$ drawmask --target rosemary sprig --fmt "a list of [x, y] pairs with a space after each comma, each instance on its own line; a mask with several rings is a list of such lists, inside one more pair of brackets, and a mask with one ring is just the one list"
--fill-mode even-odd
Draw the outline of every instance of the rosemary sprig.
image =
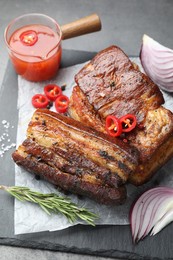
[[77, 219], [81, 219], [87, 223], [93, 226], [95, 226], [95, 225], [94, 221], [99, 218], [98, 217], [95, 213], [91, 212], [87, 209], [78, 207], [77, 204], [73, 203], [70, 198], [60, 196], [54, 193], [52, 193], [46, 194], [35, 191], [30, 190], [28, 187], [16, 186], [7, 187], [7, 186], [0, 185], [0, 189], [4, 190], [20, 201], [28, 201], [39, 205], [46, 213], [50, 215], [52, 213], [60, 213], [64, 215], [71, 223], [74, 223]]

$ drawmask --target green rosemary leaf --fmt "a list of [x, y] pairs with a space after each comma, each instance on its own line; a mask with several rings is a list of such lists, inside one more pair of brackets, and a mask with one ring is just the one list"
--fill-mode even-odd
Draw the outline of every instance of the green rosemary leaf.
[[46, 194], [31, 190], [27, 187], [16, 186], [8, 187], [1, 185], [0, 184], [0, 189], [2, 189], [6, 191], [14, 197], [19, 200], [25, 202], [23, 201], [28, 201], [39, 205], [46, 213], [50, 215], [52, 213], [60, 213], [64, 215], [71, 223], [73, 223], [78, 219], [80, 219], [93, 226], [95, 226], [95, 222], [94, 221], [99, 218], [98, 217], [95, 213], [91, 212], [87, 209], [78, 207], [78, 205], [72, 202], [70, 198], [59, 196], [57, 194], [53, 193]]
[[51, 215], [51, 212], [46, 208], [48, 207], [46, 207], [42, 204], [39, 203], [39, 206], [49, 215]]
[[19, 194], [16, 194], [15, 192], [9, 190], [8, 192], [14, 197], [21, 201], [22, 201], [26, 200], [20, 196], [22, 195]]

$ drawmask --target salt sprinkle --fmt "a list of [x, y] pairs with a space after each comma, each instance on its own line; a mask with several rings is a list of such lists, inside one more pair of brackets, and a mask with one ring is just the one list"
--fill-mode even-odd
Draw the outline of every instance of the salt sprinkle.
[[[1, 146], [0, 149], [0, 157], [2, 158], [6, 152], [7, 152], [12, 148], [16, 147], [16, 144], [14, 143], [9, 144], [11, 140], [9, 137], [9, 133], [8, 132], [10, 127], [10, 123], [6, 120], [2, 120], [2, 122], [1, 122], [4, 129], [4, 132], [1, 134], [0, 139]], [[5, 145], [6, 142], [8, 142], [8, 145]], [[11, 126], [11, 128], [14, 128], [14, 126]]]
[[7, 121], [6, 120], [2, 120], [2, 123], [3, 125], [7, 123]]

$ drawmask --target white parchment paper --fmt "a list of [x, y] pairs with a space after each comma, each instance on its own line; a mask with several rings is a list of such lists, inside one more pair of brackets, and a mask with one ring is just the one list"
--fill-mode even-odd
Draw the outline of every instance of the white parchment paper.
[[[85, 207], [99, 215], [99, 219], [95, 224], [102, 225], [124, 225], [129, 224], [129, 213], [130, 207], [135, 198], [141, 194], [146, 189], [154, 186], [161, 185], [173, 187], [173, 160], [171, 160], [161, 169], [158, 172], [152, 180], [152, 181], [147, 184], [137, 188], [129, 184], [127, 186], [127, 200], [124, 205], [115, 207], [100, 205], [87, 198], [80, 199], [75, 195], [70, 195], [71, 199], [80, 206]], [[32, 83], [25, 80], [19, 76], [18, 79], [18, 110], [19, 114], [17, 140], [17, 146], [25, 140], [27, 126], [32, 116], [34, 109], [31, 104], [31, 99], [34, 94], [39, 93], [43, 93], [43, 87], [49, 83], [54, 83], [58, 85], [68, 84], [64, 93], [65, 95], [70, 96], [74, 84], [74, 76], [84, 64], [80, 64], [74, 66], [59, 70], [57, 78], [52, 81], [41, 83]], [[61, 230], [72, 226], [65, 217], [59, 214], [59, 215], [52, 214], [51, 216], [48, 215], [38, 206], [31, 203], [23, 202], [15, 200], [15, 234], [33, 233], [33, 232]], [[34, 190], [46, 193], [54, 192], [55, 193], [60, 194], [54, 186], [43, 180], [36, 180], [35, 176], [16, 165], [15, 168], [15, 185], [20, 186], [27, 186]], [[171, 94], [164, 93], [166, 107], [173, 111], [173, 98]], [[139, 59], [135, 58], [134, 62], [140, 66]], [[83, 222], [77, 222], [72, 225], [80, 224], [86, 224]], [[50, 109], [55, 111], [54, 107]]]

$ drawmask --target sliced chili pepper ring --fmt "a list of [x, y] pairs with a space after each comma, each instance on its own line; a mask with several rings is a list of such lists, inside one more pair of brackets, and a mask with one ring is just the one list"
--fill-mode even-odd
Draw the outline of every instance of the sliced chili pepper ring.
[[110, 116], [107, 116], [106, 121], [106, 129], [109, 135], [114, 136], [112, 137], [117, 137], [121, 135], [122, 131], [122, 127], [120, 122], [119, 119], [112, 115], [108, 115]]
[[58, 85], [52, 84], [48, 84], [50, 85], [46, 85], [44, 88], [44, 92], [48, 99], [52, 101], [55, 101], [56, 100], [58, 96], [62, 95], [62, 90]]
[[67, 111], [69, 102], [69, 98], [68, 97], [64, 95], [60, 95], [60, 97], [59, 95], [55, 101], [55, 107], [57, 111], [57, 112], [61, 113], [65, 113]]
[[32, 99], [32, 105], [36, 108], [46, 108], [48, 106], [49, 102], [48, 98], [44, 95], [40, 94], [37, 94], [33, 96]]
[[120, 122], [122, 127], [122, 132], [129, 132], [133, 130], [136, 126], [137, 124], [137, 120], [135, 115], [131, 114], [128, 114], [120, 118]]
[[20, 36], [20, 40], [24, 45], [31, 46], [35, 44], [38, 40], [38, 38], [37, 33], [33, 30], [26, 30], [28, 31], [24, 31]]

